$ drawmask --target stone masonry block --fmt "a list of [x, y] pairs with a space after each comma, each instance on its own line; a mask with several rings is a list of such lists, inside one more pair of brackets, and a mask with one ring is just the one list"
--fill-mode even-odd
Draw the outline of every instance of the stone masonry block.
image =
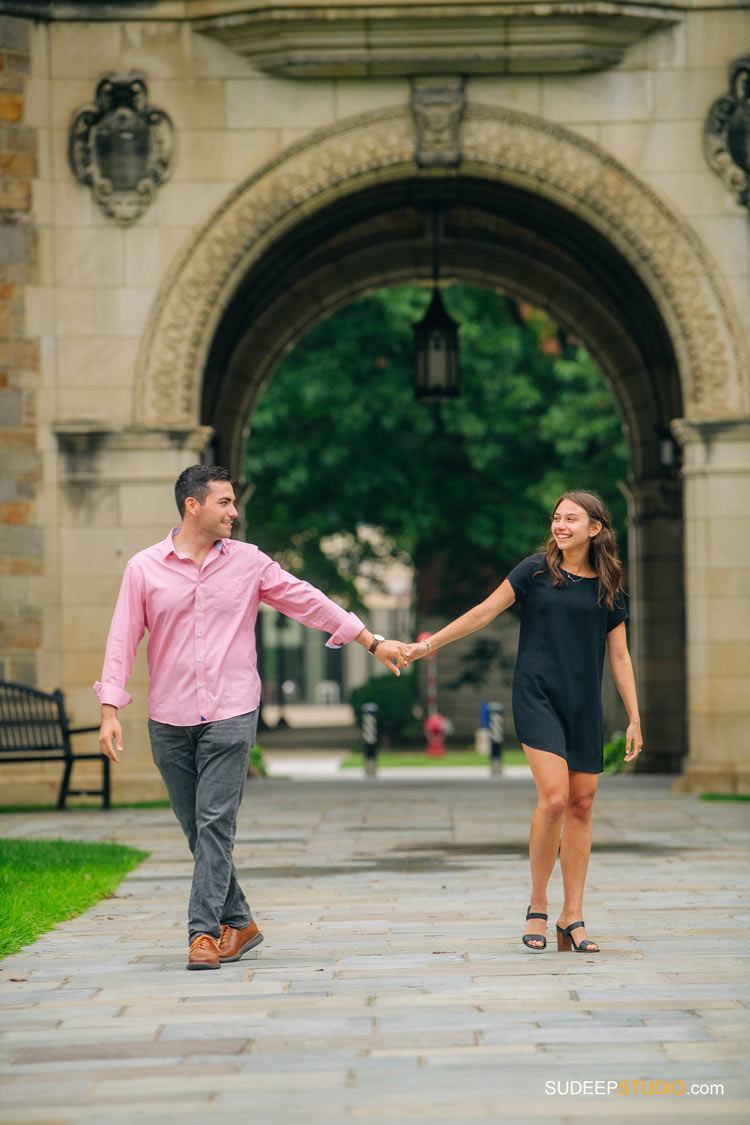
[[23, 116], [23, 98], [19, 95], [0, 92], [0, 120], [12, 122], [17, 122], [21, 120]]
[[7, 367], [27, 368], [37, 368], [39, 363], [39, 343], [35, 340], [0, 340], [0, 364]]
[[0, 390], [0, 425], [3, 427], [16, 427], [22, 425], [22, 399], [21, 392], [15, 388]]
[[0, 523], [7, 525], [24, 525], [28, 524], [31, 513], [33, 509], [33, 505], [29, 502], [7, 502], [0, 504]]
[[10, 74], [6, 72], [0, 74], [0, 93], [12, 93], [22, 95], [24, 86], [23, 80], [20, 75]]
[[[690, 12], [686, 22], [687, 44], [687, 63], [692, 68], [726, 67], [728, 61], [740, 54], [750, 40], [750, 10], [743, 4], [735, 10], [724, 10], [718, 19], [716, 11]], [[716, 96], [724, 91], [718, 90]]]
[[29, 22], [3, 14], [0, 18], [0, 43], [5, 51], [17, 50], [25, 52], [29, 51]]
[[15, 152], [24, 152], [37, 153], [37, 130], [26, 126], [7, 124], [0, 123], [0, 151]]
[[9, 51], [5, 53], [6, 70], [11, 73], [25, 75], [30, 73], [30, 55], [23, 52], [13, 51]]
[[0, 239], [0, 265], [25, 262], [33, 249], [34, 241], [33, 232], [27, 228], [10, 224], [5, 224]]
[[577, 76], [547, 76], [542, 81], [542, 105], [544, 114], [554, 120], [563, 122], [610, 121], [639, 121], [648, 120], [652, 113], [652, 100], [651, 77], [647, 72], [608, 71]]
[[13, 211], [31, 211], [31, 183], [2, 177], [0, 181], [0, 210]]
[[51, 54], [51, 77], [96, 80], [103, 71], [119, 68], [120, 26], [114, 22], [95, 23], [75, 22], [59, 22], [52, 25], [50, 38]]
[[44, 560], [41, 558], [32, 558], [22, 559], [10, 559], [10, 574], [20, 576], [37, 576], [44, 574]]
[[308, 128], [326, 125], [335, 119], [334, 82], [324, 80], [307, 80], [302, 90], [298, 81], [287, 79], [273, 79], [261, 78], [247, 81], [230, 81], [226, 83], [226, 107], [227, 127], [231, 129], [252, 127], [260, 122], [267, 126], [287, 128], [291, 126]]
[[37, 527], [6, 525], [0, 525], [0, 555], [19, 557], [41, 557], [43, 553], [43, 530]]
[[41, 622], [39, 618], [33, 616], [29, 614], [17, 619], [9, 617], [6, 613], [0, 627], [0, 643], [5, 650], [16, 649], [34, 650], [39, 647], [41, 639]]

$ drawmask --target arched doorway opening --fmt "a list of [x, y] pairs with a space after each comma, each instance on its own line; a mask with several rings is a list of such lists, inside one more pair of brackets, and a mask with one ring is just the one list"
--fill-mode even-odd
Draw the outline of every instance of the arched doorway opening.
[[[684, 650], [680, 487], [676, 454], [670, 442], [665, 445], [671, 419], [683, 413], [678, 367], [668, 335], [649, 292], [612, 245], [582, 221], [529, 193], [468, 178], [446, 180], [419, 178], [368, 189], [318, 211], [275, 242], [238, 287], [214, 333], [202, 387], [201, 422], [213, 427], [216, 458], [239, 474], [254, 403], [284, 352], [316, 321], [359, 296], [379, 287], [429, 279], [432, 266], [432, 208], [439, 207], [441, 231], [441, 272], [446, 279], [478, 284], [542, 307], [583, 341], [598, 363], [618, 399], [629, 440], [632, 472], [630, 484], [633, 531], [631, 546], [635, 650], [644, 687], [643, 712], [662, 752], [650, 759], [655, 770], [677, 770], [684, 750], [684, 667], [662, 656]], [[644, 487], [659, 494], [658, 521], [641, 499]], [[656, 583], [661, 592], [657, 599], [648, 594]]]

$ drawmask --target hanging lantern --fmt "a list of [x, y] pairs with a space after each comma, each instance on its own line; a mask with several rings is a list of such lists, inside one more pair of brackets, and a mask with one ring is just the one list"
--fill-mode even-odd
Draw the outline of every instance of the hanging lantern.
[[459, 369], [458, 344], [458, 326], [445, 309], [439, 289], [439, 243], [438, 214], [436, 209], [432, 215], [433, 287], [432, 300], [423, 319], [414, 326], [415, 354], [415, 395], [420, 401], [431, 402], [449, 401], [459, 395], [458, 379]]
[[458, 326], [445, 309], [438, 287], [433, 290], [432, 300], [424, 317], [414, 328], [416, 360], [415, 381], [415, 394], [420, 401], [439, 402], [456, 398], [459, 394], [458, 379], [459, 366], [458, 351]]

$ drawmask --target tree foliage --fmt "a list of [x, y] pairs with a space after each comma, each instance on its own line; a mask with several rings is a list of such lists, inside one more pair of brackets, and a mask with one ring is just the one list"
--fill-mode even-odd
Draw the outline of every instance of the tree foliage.
[[[560, 493], [571, 488], [593, 488], [609, 504], [619, 530], [624, 531], [626, 507], [616, 483], [627, 475], [627, 449], [616, 401], [589, 355], [540, 311], [517, 305], [492, 291], [460, 285], [444, 291], [445, 305], [460, 325], [461, 397], [447, 405], [417, 403], [413, 391], [413, 325], [424, 313], [430, 292], [415, 286], [379, 291], [346, 307], [313, 328], [283, 360], [253, 413], [246, 468], [253, 491], [247, 510], [250, 537], [292, 569], [354, 607], [358, 602], [353, 580], [361, 566], [371, 560], [377, 548], [356, 533], [364, 524], [379, 528], [385, 537], [381, 552], [406, 555], [430, 579], [431, 611], [453, 613], [490, 591], [519, 559], [535, 550], [545, 536], [551, 507]], [[327, 536], [340, 536], [335, 560], [320, 547]]]

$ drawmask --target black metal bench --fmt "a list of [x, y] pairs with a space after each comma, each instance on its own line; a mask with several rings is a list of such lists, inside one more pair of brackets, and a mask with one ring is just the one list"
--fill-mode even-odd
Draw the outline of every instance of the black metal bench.
[[[0, 762], [18, 763], [60, 761], [65, 762], [62, 781], [57, 801], [57, 809], [64, 809], [67, 796], [101, 796], [103, 809], [110, 809], [110, 759], [101, 753], [73, 754], [70, 736], [97, 731], [98, 727], [71, 728], [68, 723], [62, 690], [50, 694], [41, 692], [22, 684], [0, 681]], [[76, 761], [102, 759], [102, 788], [95, 790], [74, 790], [70, 788], [71, 771]]]

